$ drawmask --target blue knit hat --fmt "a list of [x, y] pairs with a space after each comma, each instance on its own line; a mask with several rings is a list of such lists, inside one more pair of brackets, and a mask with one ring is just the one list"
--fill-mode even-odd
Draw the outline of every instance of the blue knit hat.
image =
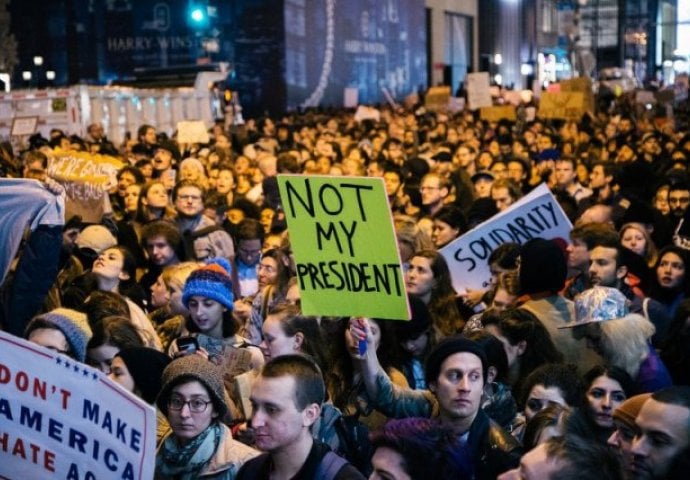
[[193, 271], [188, 278], [185, 284], [182, 297], [183, 304], [187, 307], [190, 299], [194, 296], [200, 296], [213, 299], [232, 311], [234, 298], [232, 288], [232, 282], [229, 272], [231, 269], [229, 262], [223, 258], [218, 257], [208, 260], [206, 265]]
[[63, 333], [73, 353], [74, 358], [80, 362], [84, 363], [86, 356], [86, 351], [87, 345], [93, 334], [88, 322], [87, 316], [83, 313], [71, 309], [63, 308], [57, 308], [47, 313], [37, 316], [27, 325], [25, 338], [28, 337], [30, 332], [39, 327], [36, 327], [40, 320], [53, 325]]

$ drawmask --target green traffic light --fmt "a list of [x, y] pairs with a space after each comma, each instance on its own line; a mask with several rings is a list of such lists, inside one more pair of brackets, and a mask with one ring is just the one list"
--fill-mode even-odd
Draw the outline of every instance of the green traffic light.
[[203, 21], [204, 21], [205, 17], [203, 10], [200, 8], [195, 8], [191, 11], [190, 15], [192, 20], [199, 23]]

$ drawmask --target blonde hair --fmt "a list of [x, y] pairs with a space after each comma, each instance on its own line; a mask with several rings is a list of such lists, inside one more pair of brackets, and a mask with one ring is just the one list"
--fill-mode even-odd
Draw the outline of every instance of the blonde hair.
[[435, 249], [435, 247], [430, 237], [417, 225], [417, 221], [412, 217], [400, 214], [395, 214], [393, 217], [396, 236], [399, 243], [408, 245], [413, 252], [418, 252], [416, 251]]
[[626, 231], [632, 228], [640, 232], [643, 236], [645, 240], [645, 251], [643, 257], [645, 261], [650, 268], [654, 267], [658, 259], [658, 251], [649, 233], [643, 224], [635, 222], [631, 222], [622, 226], [619, 232], [619, 236], [622, 242], [623, 235]]
[[191, 273], [202, 265], [202, 264], [195, 262], [182, 262], [182, 263], [164, 268], [161, 274], [163, 281], [168, 289], [172, 291], [175, 287], [180, 290], [184, 287], [185, 282]]
[[641, 363], [649, 354], [649, 340], [656, 330], [654, 325], [646, 318], [639, 314], [631, 313], [624, 317], [599, 323], [601, 330], [601, 346], [604, 356], [611, 365], [624, 369], [633, 379], [637, 377]]

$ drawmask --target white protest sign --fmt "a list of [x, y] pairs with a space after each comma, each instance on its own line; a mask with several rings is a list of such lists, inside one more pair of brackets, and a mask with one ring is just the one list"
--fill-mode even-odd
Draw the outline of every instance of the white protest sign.
[[0, 456], [0, 478], [19, 479], [59, 478], [64, 479], [152, 479], [155, 472], [156, 412], [154, 408], [117, 385], [97, 370], [57, 353], [3, 332], [0, 332]]
[[13, 118], [11, 130], [11, 136], [28, 136], [34, 134], [36, 130], [38, 122], [38, 116], [31, 117], [17, 117]]
[[526, 196], [508, 208], [479, 225], [440, 250], [449, 266], [455, 291], [461, 293], [469, 289], [485, 289], [490, 283], [491, 274], [489, 270], [488, 259], [493, 250], [502, 244], [508, 242], [523, 244], [529, 240], [537, 237], [546, 239], [561, 238], [567, 242], [572, 225], [546, 185], [541, 184]]
[[181, 121], [177, 123], [177, 142], [180, 144], [188, 144], [199, 143], [204, 144], [209, 143], [210, 139], [205, 123], [202, 121]]
[[488, 107], [493, 105], [492, 100], [490, 87], [489, 72], [476, 72], [467, 74], [467, 92], [468, 106], [470, 110], [475, 110], [482, 107]]
[[349, 87], [344, 89], [344, 97], [343, 104], [344, 108], [356, 108], [358, 104], [358, 89], [356, 88]]
[[369, 107], [364, 105], [359, 105], [354, 115], [355, 121], [360, 122], [367, 120], [374, 120], [375, 122], [379, 122], [381, 117], [381, 112], [373, 107]]

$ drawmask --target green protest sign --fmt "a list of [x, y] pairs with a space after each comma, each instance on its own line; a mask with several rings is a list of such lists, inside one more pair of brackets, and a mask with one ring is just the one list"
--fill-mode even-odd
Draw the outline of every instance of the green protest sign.
[[342, 316], [356, 316], [395, 319], [409, 319], [409, 311], [395, 235], [382, 179], [375, 178], [278, 175], [281, 200], [290, 232], [290, 241], [294, 253], [303, 314], [309, 315]]

